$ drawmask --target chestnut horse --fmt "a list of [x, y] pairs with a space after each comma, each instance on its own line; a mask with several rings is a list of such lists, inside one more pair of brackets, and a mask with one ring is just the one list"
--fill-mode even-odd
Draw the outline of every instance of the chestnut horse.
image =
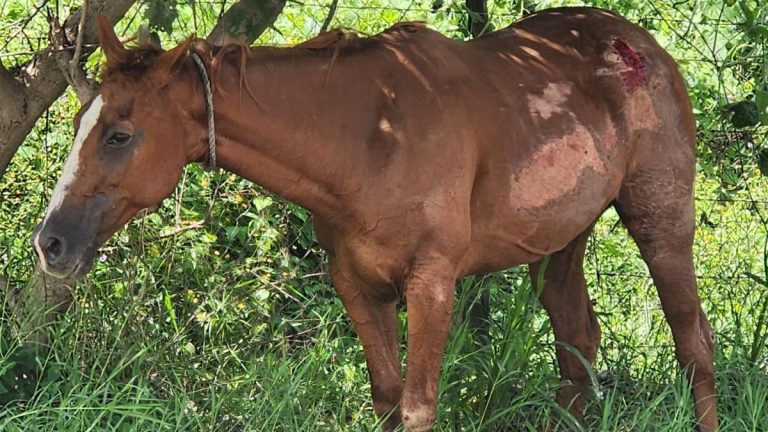
[[[104, 18], [98, 23], [101, 46], [108, 62], [97, 95], [77, 113], [73, 148], [33, 242], [44, 270], [55, 276], [80, 277], [88, 272], [97, 248], [141, 210], [156, 205], [173, 191], [186, 164], [205, 160], [254, 182], [312, 211], [318, 240], [329, 256], [332, 281], [362, 343], [370, 377], [374, 409], [390, 430], [402, 423], [409, 431], [428, 430], [434, 424], [440, 367], [449, 330], [456, 278], [526, 264], [534, 275], [548, 256], [540, 299], [550, 317], [558, 345], [556, 353], [564, 384], [557, 394], [558, 402], [579, 416], [590, 379], [584, 365], [565, 345], [573, 346], [591, 364], [595, 359], [601, 335], [586, 287], [582, 264], [587, 239], [595, 221], [608, 206], [614, 205], [648, 265], [676, 344], [676, 356], [691, 378], [699, 431], [717, 430], [712, 332], [700, 305], [693, 266], [694, 210], [693, 202], [695, 123], [684, 83], [672, 58], [641, 28], [612, 13], [588, 7], [539, 11], [504, 29], [468, 42], [451, 40], [416, 23], [402, 23], [368, 39], [333, 31], [293, 48], [227, 46], [217, 49], [191, 38], [169, 52], [148, 45], [126, 50]], [[407, 372], [403, 381], [395, 303], [403, 296], [408, 306]]]

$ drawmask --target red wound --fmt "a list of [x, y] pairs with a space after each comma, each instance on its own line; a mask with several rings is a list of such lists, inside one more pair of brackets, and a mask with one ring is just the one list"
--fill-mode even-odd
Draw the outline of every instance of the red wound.
[[641, 54], [636, 51], [620, 38], [613, 39], [612, 46], [620, 56], [625, 64], [630, 67], [630, 70], [620, 72], [620, 76], [626, 88], [630, 92], [641, 86], [648, 84], [649, 78], [646, 64]]

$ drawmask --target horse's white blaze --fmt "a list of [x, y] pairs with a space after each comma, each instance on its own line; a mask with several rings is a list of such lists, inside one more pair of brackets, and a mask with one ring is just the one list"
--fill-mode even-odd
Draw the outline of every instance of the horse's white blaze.
[[[51, 214], [61, 206], [75, 178], [79, 168], [80, 154], [83, 144], [97, 123], [104, 105], [104, 102], [100, 94], [92, 101], [90, 106], [81, 119], [79, 127], [75, 137], [71, 151], [67, 159], [61, 176], [55, 188], [42, 225], [44, 226]], [[40, 232], [34, 237], [34, 246], [39, 257], [43, 270], [47, 270], [47, 264], [45, 259], [45, 255], [40, 244]]]
[[54, 211], [60, 207], [63, 201], [66, 196], [79, 168], [80, 154], [83, 144], [97, 123], [101, 113], [104, 103], [101, 95], [99, 95], [92, 101], [90, 106], [81, 119], [78, 131], [77, 131], [71, 151], [67, 159], [61, 176], [55, 188], [47, 210], [46, 219]]

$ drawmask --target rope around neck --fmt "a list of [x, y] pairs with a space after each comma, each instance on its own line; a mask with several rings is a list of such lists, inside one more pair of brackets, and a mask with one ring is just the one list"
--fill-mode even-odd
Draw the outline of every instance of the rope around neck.
[[216, 139], [214, 119], [214, 113], [213, 94], [210, 79], [204, 63], [202, 59], [198, 53], [193, 52], [191, 56], [197, 67], [204, 89], [204, 93], [206, 110], [208, 127], [208, 161], [206, 166], [208, 170], [213, 170], [217, 168], [216, 161]]

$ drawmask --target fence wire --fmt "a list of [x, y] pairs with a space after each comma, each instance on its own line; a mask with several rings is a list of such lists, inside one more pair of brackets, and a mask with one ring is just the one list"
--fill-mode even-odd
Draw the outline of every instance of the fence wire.
[[[767, 70], [764, 43], [741, 57], [733, 55], [733, 45], [742, 41], [739, 37], [749, 30], [742, 16], [729, 9], [685, 9], [680, 1], [670, 8], [652, 0], [649, 7], [620, 11], [650, 30], [679, 61], [696, 103], [700, 132], [698, 148], [701, 156], [699, 182], [697, 186], [697, 222], [696, 269], [702, 297], [716, 328], [725, 328], [733, 317], [756, 313], [768, 294], [765, 282], [768, 277], [767, 240], [768, 196], [763, 171], [768, 171], [768, 155], [765, 151], [766, 127], [734, 128], [728, 121], [726, 105], [749, 98], [758, 83], [743, 81], [744, 76], [760, 68]], [[424, 21], [431, 27], [453, 37], [467, 39], [467, 13], [460, 1], [416, 1], [384, 0], [368, 1], [330, 0], [326, 1], [289, 1], [277, 20], [258, 40], [258, 44], [289, 46], [313, 37], [326, 28], [341, 28], [371, 36], [399, 21]], [[669, 347], [669, 341], [654, 335], [661, 319], [658, 303], [646, 269], [636, 249], [620, 226], [616, 213], [609, 211], [595, 229], [586, 258], [588, 284], [593, 297], [607, 296], [608, 300], [600, 302], [601, 320], [606, 324], [615, 319], [637, 319], [637, 329], [646, 329], [633, 337], [636, 344]], [[34, 37], [23, 30], [26, 25], [42, 26], [36, 11], [29, 19], [24, 17], [0, 30], [0, 34], [26, 38], [27, 51], [14, 53], [0, 49], [4, 64], [11, 66], [24, 60], [47, 44], [45, 37]], [[178, 25], [177, 39], [190, 33], [205, 34], [232, 1], [198, 1], [192, 2], [194, 18]], [[488, 1], [489, 19], [493, 28], [502, 28], [546, 2]], [[3, 189], [3, 200], [18, 198], [27, 192], [18, 187]], [[139, 23], [144, 10], [139, 6], [127, 18], [126, 23]], [[190, 1], [178, 1], [178, 7], [189, 7]], [[575, 2], [557, 1], [548, 4], [569, 5]], [[24, 172], [15, 174], [21, 179]]]

